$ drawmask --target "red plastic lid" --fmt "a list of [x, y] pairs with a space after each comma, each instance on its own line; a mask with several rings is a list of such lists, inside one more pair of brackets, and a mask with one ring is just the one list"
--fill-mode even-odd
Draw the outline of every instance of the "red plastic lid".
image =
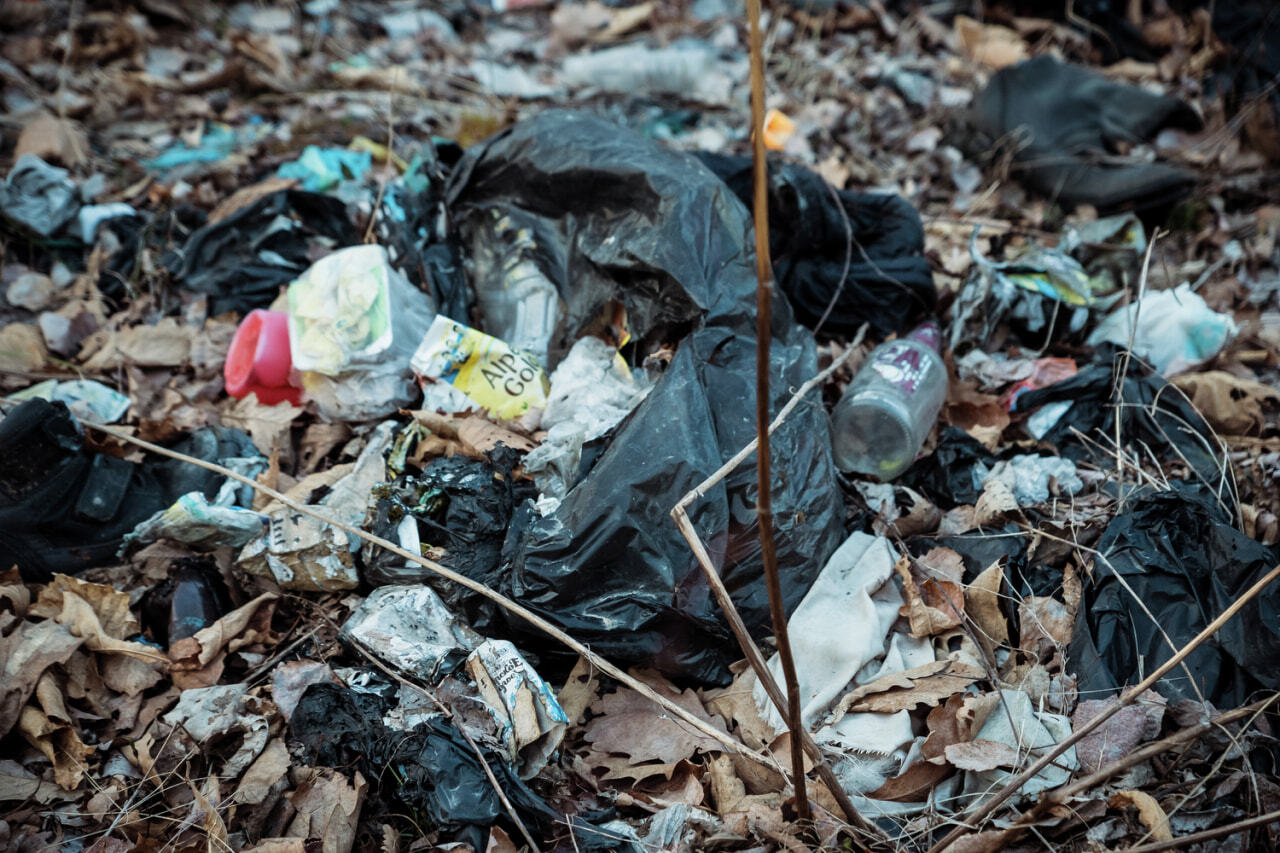
[[292, 368], [286, 312], [255, 309], [246, 316], [235, 333], [224, 364], [224, 378], [227, 391], [231, 396], [241, 398], [255, 392], [261, 404], [272, 405], [284, 401], [299, 404], [302, 390], [289, 384], [289, 376]]

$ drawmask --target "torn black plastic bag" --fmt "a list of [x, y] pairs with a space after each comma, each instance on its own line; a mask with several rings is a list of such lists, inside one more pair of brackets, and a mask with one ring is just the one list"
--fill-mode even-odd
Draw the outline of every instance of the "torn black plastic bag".
[[[832, 188], [819, 174], [797, 165], [775, 160], [769, 168], [770, 253], [777, 281], [786, 293], [799, 321], [813, 328], [822, 320], [823, 331], [852, 336], [865, 321], [878, 338], [912, 328], [935, 307], [937, 295], [929, 264], [924, 255], [924, 232], [918, 212], [904, 199], [893, 194], [860, 193]], [[700, 152], [696, 155], [729, 186], [745, 206], [752, 205], [753, 179], [751, 158]]]
[[971, 120], [983, 138], [974, 140], [975, 147], [989, 150], [1003, 139], [1014, 151], [1013, 173], [1034, 189], [1069, 209], [1086, 203], [1107, 211], [1131, 202], [1138, 210], [1156, 209], [1178, 200], [1194, 186], [1195, 173], [1164, 163], [1148, 163], [1118, 153], [1120, 146], [1148, 143], [1164, 128], [1198, 131], [1203, 123], [1193, 109], [1182, 101], [1112, 81], [1083, 67], [1067, 64], [1049, 56], [1040, 56], [1000, 70], [974, 101]]
[[[290, 719], [290, 742], [295, 752], [308, 765], [333, 767], [345, 773], [359, 770], [392, 813], [422, 814], [445, 833], [445, 839], [467, 842], [473, 850], [487, 850], [490, 827], [500, 825], [513, 836], [517, 831], [475, 752], [452, 723], [442, 718], [427, 719], [406, 733], [390, 729], [382, 721], [389, 704], [377, 696], [357, 694], [343, 685], [324, 683], [308, 686]], [[571, 828], [579, 849], [600, 851], [615, 849], [616, 843], [585, 822], [556, 813], [525, 785], [497, 753], [486, 749], [485, 761], [523, 822], [534, 831], [549, 835], [559, 828], [567, 832]]]
[[[417, 476], [404, 475], [374, 488], [374, 501], [366, 529], [415, 551], [426, 545], [445, 549], [440, 561], [471, 578], [496, 589], [502, 585], [502, 554], [508, 537], [515, 533], [512, 517], [517, 505], [538, 492], [527, 480], [518, 480], [512, 475], [520, 460], [519, 454], [502, 444], [487, 454], [488, 462], [460, 456], [432, 459]], [[467, 624], [481, 633], [490, 634], [495, 604], [455, 584], [449, 583], [396, 555], [372, 545], [365, 546], [363, 579], [373, 587], [399, 583], [430, 583], [453, 612], [465, 611]], [[415, 528], [407, 532], [402, 526], [407, 516], [415, 520]], [[406, 542], [406, 534], [417, 537]]]
[[1135, 457], [1148, 461], [1154, 452], [1161, 460], [1189, 464], [1194, 477], [1229, 501], [1228, 477], [1211, 429], [1182, 393], [1136, 357], [1125, 359], [1124, 351], [1108, 343], [1097, 348], [1094, 361], [1066, 380], [1018, 394], [1012, 410], [1021, 415], [1051, 404], [1066, 405], [1065, 411], [1041, 437], [1059, 448], [1060, 454], [1075, 461], [1092, 460], [1105, 468], [1115, 465], [1116, 412], [1120, 412], [1119, 436]]
[[[1230, 517], [1204, 488], [1178, 482], [1175, 489], [1136, 499], [1129, 510], [1111, 520], [1097, 546], [1098, 553], [1084, 591], [1069, 652], [1070, 669], [1077, 674], [1081, 695], [1103, 696], [1137, 682], [1169, 659], [1278, 562], [1277, 550], [1250, 539], [1230, 524]], [[1195, 688], [1218, 707], [1233, 708], [1246, 703], [1249, 692], [1260, 685], [1273, 689], [1280, 686], [1280, 583], [1273, 583], [1184, 660], [1195, 687], [1182, 666], [1176, 667], [1155, 686], [1169, 700], [1198, 698]]]
[[211, 315], [232, 311], [247, 313], [251, 309], [268, 307], [283, 288], [309, 267], [322, 253], [359, 242], [359, 235], [347, 216], [343, 202], [333, 197], [299, 190], [282, 190], [266, 196], [212, 224], [208, 224], [193, 232], [174, 258], [165, 259], [181, 288], [209, 295]]
[[947, 426], [940, 432], [934, 452], [916, 462], [896, 481], [900, 485], [909, 487], [924, 495], [942, 510], [949, 510], [961, 505], [974, 505], [982, 493], [982, 485], [979, 479], [974, 477], [974, 470], [979, 464], [992, 465], [997, 458], [987, 448], [959, 427]]
[[[549, 110], [471, 149], [454, 173], [450, 206], [465, 233], [469, 216], [511, 215], [536, 236], [538, 266], [563, 297], [560, 333], [550, 349], [562, 349], [613, 300], [625, 306], [634, 336], [648, 343], [682, 337], [671, 364], [647, 398], [617, 428], [610, 443], [553, 514], [533, 521], [518, 544], [504, 590], [612, 660], [655, 666], [670, 676], [723, 684], [739, 654], [687, 544], [668, 515], [678, 500], [754, 436], [754, 276], [749, 213], [724, 184], [694, 158], [590, 115]], [[842, 507], [830, 453], [828, 418], [820, 405], [802, 405], [773, 437], [774, 496], [779, 568], [787, 605], [795, 606], [842, 537]], [[750, 461], [692, 506], [690, 517], [753, 631], [767, 632], [768, 616], [754, 517], [755, 476]], [[772, 363], [773, 409], [817, 370], [813, 338], [793, 322], [785, 299], [775, 299]]]

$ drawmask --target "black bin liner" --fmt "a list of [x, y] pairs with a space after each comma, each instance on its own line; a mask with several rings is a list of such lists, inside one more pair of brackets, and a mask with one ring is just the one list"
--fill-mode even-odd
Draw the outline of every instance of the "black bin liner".
[[[655, 666], [669, 676], [711, 683], [727, 683], [729, 663], [740, 656], [687, 544], [668, 515], [679, 498], [745, 445], [754, 434], [754, 274], [750, 215], [724, 184], [695, 158], [587, 114], [548, 110], [470, 149], [453, 173], [447, 201], [464, 234], [472, 217], [499, 214], [530, 230], [538, 246], [535, 261], [562, 296], [562, 321], [550, 350], [561, 353], [610, 302], [622, 303], [641, 347], [679, 339], [678, 351], [650, 395], [616, 428], [612, 440], [553, 514], [532, 521], [517, 544], [503, 590], [612, 660]], [[796, 410], [773, 438], [774, 497], [779, 569], [787, 605], [794, 608], [842, 537], [843, 511], [832, 462], [828, 418], [816, 399]], [[690, 515], [750, 627], [759, 634], [768, 630], [768, 611], [755, 524], [755, 475], [750, 460], [695, 504]], [[771, 383], [774, 411], [817, 369], [813, 336], [794, 323], [786, 300], [775, 297]]]
[[[885, 193], [860, 193], [832, 188], [819, 174], [798, 165], [777, 161], [769, 164], [770, 252], [775, 274], [801, 322], [814, 328], [826, 316], [821, 328], [830, 333], [853, 335], [865, 321], [875, 337], [912, 329], [935, 307], [936, 291], [928, 261], [924, 256], [924, 232], [918, 212], [902, 197]], [[699, 158], [722, 178], [748, 208], [752, 205], [753, 175], [751, 158], [700, 151]]]
[[[1107, 695], [1126, 685], [1133, 685], [1169, 659], [1278, 562], [1278, 551], [1249, 538], [1230, 524], [1230, 516], [1204, 486], [1180, 482], [1172, 489], [1136, 499], [1128, 510], [1112, 520], [1099, 542], [1091, 576], [1086, 584], [1068, 656], [1082, 695]], [[1219, 707], [1240, 707], [1252, 689], [1280, 687], [1280, 582], [1274, 582], [1183, 661], [1203, 696]], [[1177, 666], [1154, 688], [1171, 700], [1198, 697], [1182, 666]]]

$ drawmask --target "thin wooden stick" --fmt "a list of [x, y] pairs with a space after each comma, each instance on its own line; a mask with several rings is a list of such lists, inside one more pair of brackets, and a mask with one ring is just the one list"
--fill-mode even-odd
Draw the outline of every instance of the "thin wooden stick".
[[1251, 818], [1211, 829], [1174, 838], [1164, 841], [1126, 848], [1120, 853], [1153, 853], [1180, 848], [1188, 845], [1233, 835], [1256, 827], [1263, 826], [1280, 821], [1280, 809]]
[[1191, 741], [1213, 728], [1227, 724], [1261, 711], [1280, 698], [1280, 694], [1274, 694], [1270, 697], [1232, 711], [1223, 713], [1207, 722], [1183, 729], [1163, 739], [1142, 746], [1101, 768], [1097, 771], [1049, 794], [1048, 799], [1055, 804], [1064, 803], [1072, 797], [1131, 767], [1184, 742]]
[[1022, 835], [1049, 812], [1052, 807], [1065, 804], [1077, 794], [1086, 791], [1131, 767], [1183, 743], [1194, 740], [1209, 730], [1261, 712], [1280, 698], [1280, 692], [1267, 698], [1238, 709], [1223, 713], [1207, 722], [1185, 728], [1163, 739], [1146, 744], [1128, 753], [1094, 772], [1052, 792], [1045, 792], [1032, 808], [1022, 813], [1001, 838], [1002, 843], [1009, 845], [1020, 839]]
[[771, 505], [770, 409], [769, 384], [771, 329], [772, 271], [768, 240], [767, 172], [764, 138], [764, 69], [759, 0], [746, 0], [749, 21], [750, 87], [754, 176], [754, 220], [757, 284], [757, 357], [756, 370], [757, 474], [758, 484], [757, 511], [764, 577], [769, 600], [771, 620], [787, 687], [788, 712], [786, 716], [791, 742], [792, 771], [797, 815], [801, 821], [810, 822], [812, 814], [806, 791], [804, 760], [798, 733], [803, 731], [798, 683], [787, 630], [787, 621], [778, 574]]
[[[757, 439], [753, 439], [718, 470], [683, 496], [671, 511], [671, 516], [690, 547], [737, 640], [744, 655], [773, 704], [782, 716], [787, 713], [786, 699], [715, 568], [708, 553], [687, 514], [688, 507], [741, 464], [757, 447]], [[807, 730], [801, 725], [799, 732], [802, 747], [814, 762], [817, 773], [835, 799], [849, 824], [868, 834], [883, 839], [884, 835], [859, 813], [827, 762], [823, 753]], [[769, 427], [770, 434], [779, 427], [807, 393], [824, 382], [851, 359], [869, 328], [864, 323], [847, 350], [829, 366], [804, 383], [785, 404]]]
[[1247, 603], [1255, 597], [1280, 574], [1279, 564], [1261, 578], [1195, 637], [1185, 645], [1168, 661], [1083, 726], [1049, 750], [1037, 761], [1016, 776], [980, 807], [971, 813], [957, 818], [960, 824], [929, 849], [926, 853], [939, 853], [968, 832], [971, 827], [975, 828], [1027, 782], [1069, 748], [1100, 726], [1118, 711], [1134, 703], [1137, 699], [1217, 631]]
[[539, 615], [492, 589], [440, 564], [405, 549], [396, 543], [330, 517], [313, 507], [298, 503], [280, 492], [218, 464], [184, 454], [141, 439], [120, 428], [81, 420], [84, 426], [145, 449], [153, 453], [186, 462], [227, 477], [257, 490], [296, 512], [318, 520], [382, 548], [491, 600], [591, 661], [597, 668], [654, 702], [668, 712], [732, 751], [772, 769], [777, 769], [777, 761], [748, 748], [659, 694], [647, 685], [617, 667]]

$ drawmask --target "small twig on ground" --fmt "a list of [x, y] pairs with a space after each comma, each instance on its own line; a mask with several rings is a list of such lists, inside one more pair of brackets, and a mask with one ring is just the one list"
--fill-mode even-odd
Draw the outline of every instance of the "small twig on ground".
[[1161, 851], [1171, 850], [1214, 839], [1226, 837], [1252, 829], [1280, 821], [1280, 809], [1258, 816], [1211, 829], [1163, 841], [1126, 848], [1120, 853], [1157, 853]]
[[754, 199], [753, 211], [757, 278], [756, 404], [758, 493], [756, 509], [764, 575], [772, 624], [787, 688], [787, 725], [789, 733], [796, 812], [800, 821], [807, 823], [813, 819], [807, 795], [803, 752], [800, 746], [800, 732], [804, 730], [798, 684], [788, 633], [787, 621], [778, 574], [771, 505], [770, 406], [770, 368], [771, 318], [773, 279], [768, 238], [768, 182], [764, 136], [765, 106], [763, 45], [760, 24], [760, 0], [747, 0], [746, 6], [749, 24], [750, 92], [753, 149]]
[[1037, 761], [1010, 780], [1003, 788], [970, 814], [958, 816], [957, 820], [960, 824], [929, 849], [926, 853], [940, 853], [969, 831], [971, 827], [977, 827], [1011, 796], [1064, 752], [1100, 726], [1123, 708], [1132, 704], [1205, 641], [1212, 636], [1244, 606], [1280, 575], [1280, 565], [1276, 565], [1253, 585], [1172, 657], [1137, 685], [1126, 692], [1101, 712], [1051, 749]]

